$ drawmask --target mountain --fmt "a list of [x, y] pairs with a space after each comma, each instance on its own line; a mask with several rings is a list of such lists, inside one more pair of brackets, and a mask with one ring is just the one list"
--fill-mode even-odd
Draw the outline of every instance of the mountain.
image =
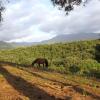
[[0, 49], [9, 49], [13, 48], [12, 44], [6, 42], [0, 41]]
[[92, 33], [86, 33], [82, 34], [68, 34], [58, 35], [51, 39], [50, 40], [42, 41], [42, 43], [53, 43], [66, 42], [78, 41], [83, 40], [90, 40], [99, 39], [100, 38], [100, 34]]
[[36, 43], [34, 42], [35, 43], [31, 42], [12, 42], [11, 44], [15, 47], [27, 46], [31, 46], [32, 45]]
[[90, 40], [99, 39], [100, 38], [100, 34], [92, 33], [85, 33], [83, 34], [68, 34], [58, 35], [51, 39], [39, 42], [13, 42], [11, 43], [0, 41], [0, 49], [9, 49], [17, 47], [24, 47], [33, 45], [48, 44], [56, 43], [63, 42], [70, 42], [84, 40]]

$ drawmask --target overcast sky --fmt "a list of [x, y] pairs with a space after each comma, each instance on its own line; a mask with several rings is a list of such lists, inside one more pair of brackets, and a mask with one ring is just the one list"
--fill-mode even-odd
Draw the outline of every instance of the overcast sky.
[[66, 12], [60, 11], [55, 7], [53, 7], [50, 1], [51, 0], [10, 0], [12, 1], [8, 4], [7, 5], [6, 9], [3, 15], [4, 15], [4, 21], [0, 27], [0, 41], [4, 41], [17, 42], [36, 42], [49, 39], [57, 35], [62, 34], [73, 34], [78, 33], [82, 34], [87, 33], [99, 33], [100, 31], [100, 4], [99, 0], [91, 0], [91, 2], [86, 5], [88, 6], [82, 7], [84, 6], [76, 7], [75, 6], [75, 10], [71, 12], [70, 12], [69, 16], [66, 16], [65, 13]]

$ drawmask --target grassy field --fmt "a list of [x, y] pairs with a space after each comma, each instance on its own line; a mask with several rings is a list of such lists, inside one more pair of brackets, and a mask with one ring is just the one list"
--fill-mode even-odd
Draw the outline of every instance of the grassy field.
[[17, 66], [17, 67], [10, 64], [6, 64], [2, 63], [0, 65], [0, 100], [100, 100], [100, 80], [90, 79], [83, 77], [85, 78], [75, 75], [77, 76], [72, 75], [68, 75], [52, 72], [42, 71], [37, 69], [31, 68], [24, 68], [20, 66]]

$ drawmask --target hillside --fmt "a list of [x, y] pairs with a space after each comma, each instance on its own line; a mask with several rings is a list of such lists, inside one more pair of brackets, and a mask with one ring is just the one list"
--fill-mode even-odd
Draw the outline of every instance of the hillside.
[[0, 49], [9, 49], [13, 48], [12, 44], [6, 42], [0, 41]]
[[[69, 43], [59, 43], [47, 45], [42, 45], [26, 47], [23, 47], [10, 50], [1, 50], [0, 53], [0, 100], [100, 100], [100, 39], [98, 40], [80, 41]], [[42, 66], [44, 65], [37, 66], [37, 64], [36, 63], [33, 67], [31, 64], [37, 58], [45, 58], [49, 61], [49, 66], [45, 67]]]
[[86, 78], [84, 78], [77, 76], [69, 75], [65, 75], [57, 73], [53, 73], [49, 72], [36, 70], [32, 68], [31, 69], [27, 68], [22, 68], [21, 66], [17, 67], [13, 65], [5, 63], [0, 63], [0, 100], [100, 100], [100, 85], [98, 80], [94, 80]]
[[83, 34], [80, 33], [78, 34], [68, 34], [58, 35], [51, 39], [46, 41], [42, 41], [42, 43], [55, 43], [64, 42], [68, 42], [79, 41], [82, 40], [80, 41], [85, 40], [90, 40], [99, 39], [100, 38], [100, 34], [92, 33], [83, 33], [85, 34], [81, 33]]
[[100, 38], [100, 34], [92, 33], [86, 33], [82, 34], [78, 33], [80, 34], [68, 34], [58, 35], [51, 39], [42, 41], [40, 42], [13, 42], [9, 44], [13, 45], [13, 47], [23, 47], [35, 45], [46, 44], [58, 43], [63, 42], [61, 43], [68, 42], [73, 42], [78, 41], [82, 40], [80, 41], [85, 40], [92, 40], [99, 39]]
[[35, 44], [36, 44], [38, 43], [28, 42], [13, 42], [9, 43], [12, 44], [14, 48], [15, 47], [26, 47], [31, 46]]
[[25, 48], [19, 48], [12, 50], [8, 50], [0, 51], [0, 61], [10, 62], [23, 65], [31, 65], [32, 61], [37, 58], [47, 58], [49, 63], [49, 68], [47, 69], [51, 70], [64, 73], [70, 73], [70, 67], [74, 67], [75, 66], [76, 68], [79, 67], [79, 71], [81, 75], [91, 75], [95, 72], [98, 73], [94, 75], [97, 77], [100, 77], [100, 65], [99, 60], [100, 62], [100, 55], [99, 57], [100, 51], [97, 50], [98, 46], [100, 49], [100, 40], [92, 40], [90, 41], [81, 41], [69, 43], [60, 43], [48, 45], [43, 45], [33, 46]]

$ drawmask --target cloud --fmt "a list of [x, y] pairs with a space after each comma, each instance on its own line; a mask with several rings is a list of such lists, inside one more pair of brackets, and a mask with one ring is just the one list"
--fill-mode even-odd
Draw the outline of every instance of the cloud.
[[87, 33], [89, 32], [93, 33], [95, 32], [100, 31], [100, 2], [97, 0], [91, 0], [91, 2], [90, 2], [85, 6], [87, 7], [79, 6], [81, 7], [76, 7], [74, 11], [69, 14], [70, 15], [65, 17], [65, 15], [63, 13], [57, 16], [55, 16], [51, 19], [53, 20], [49, 20], [49, 19], [45, 21], [45, 22], [41, 24], [40, 29], [45, 32], [54, 32], [56, 34], [62, 34], [77, 33]]
[[[42, 34], [44, 35], [42, 31], [40, 34], [40, 32], [38, 33], [37, 29], [39, 24], [43, 22], [44, 20], [45, 19], [46, 19], [49, 12], [49, 7], [48, 10], [46, 5], [45, 7], [45, 0], [41, 0], [41, 2], [40, 2], [36, 0], [31, 0], [30, 2], [27, 0], [13, 0], [17, 2], [12, 2], [12, 1], [8, 4], [5, 12], [4, 13], [4, 21], [1, 27], [0, 28], [0, 40], [8, 41], [16, 39], [21, 39], [25, 37], [25, 38], [30, 36], [31, 34], [32, 38], [34, 36], [33, 40], [33, 42], [35, 37], [36, 36], [33, 35], [37, 33], [38, 37], [41, 33]], [[47, 36], [46, 33], [45, 35]]]
[[38, 41], [49, 39], [56, 35], [61, 34], [80, 33], [85, 33], [92, 32], [90, 33], [96, 32], [100, 32], [100, 2], [97, 0], [90, 0], [92, 1], [88, 3], [86, 7], [81, 6], [79, 7], [75, 7], [75, 10], [70, 13], [69, 16], [66, 16], [65, 13], [66, 12], [60, 11], [56, 8], [54, 8], [50, 2], [50, 0], [29, 0], [31, 1], [25, 0], [11, 0], [11, 1], [7, 6], [7, 8], [5, 12], [4, 13], [4, 21], [0, 27], [0, 40], [7, 41], [18, 41], [16, 42], [26, 41], [30, 42], [31, 41], [37, 42]]

